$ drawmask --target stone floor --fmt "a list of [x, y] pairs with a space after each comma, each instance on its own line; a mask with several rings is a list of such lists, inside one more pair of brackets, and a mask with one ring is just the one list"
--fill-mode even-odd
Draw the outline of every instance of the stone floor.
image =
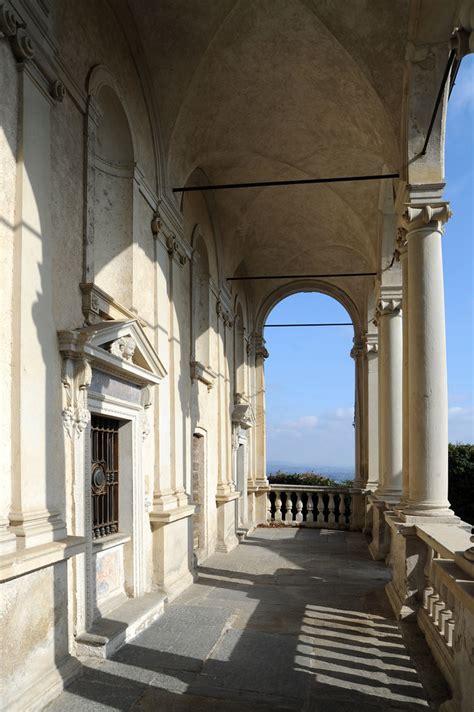
[[405, 712], [435, 709], [449, 695], [420, 635], [412, 625], [399, 626], [393, 618], [383, 589], [389, 575], [384, 564], [370, 560], [365, 539], [358, 533], [277, 528], [259, 529], [230, 554], [215, 554], [199, 570], [199, 581], [168, 606], [162, 618], [118, 652], [112, 659], [86, 666], [83, 676], [46, 708], [50, 712], [100, 711], [173, 712], [295, 711], [314, 712]]

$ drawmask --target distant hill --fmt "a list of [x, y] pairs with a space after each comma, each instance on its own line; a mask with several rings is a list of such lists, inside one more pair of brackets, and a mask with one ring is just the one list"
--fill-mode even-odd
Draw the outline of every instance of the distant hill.
[[355, 474], [353, 466], [339, 466], [298, 464], [279, 461], [267, 461], [267, 474], [272, 474], [278, 471], [286, 473], [306, 473], [311, 472], [329, 477], [336, 480], [344, 480], [354, 478]]

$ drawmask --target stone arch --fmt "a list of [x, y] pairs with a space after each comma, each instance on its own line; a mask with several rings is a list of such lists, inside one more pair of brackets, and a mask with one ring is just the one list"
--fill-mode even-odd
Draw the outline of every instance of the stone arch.
[[296, 280], [288, 282], [272, 291], [263, 301], [258, 308], [255, 321], [256, 327], [255, 331], [258, 335], [262, 334], [265, 323], [271, 310], [281, 301], [287, 297], [300, 292], [318, 292], [326, 295], [332, 297], [342, 305], [348, 313], [352, 321], [354, 330], [354, 343], [360, 343], [364, 329], [362, 318], [356, 305], [349, 295], [340, 288], [333, 284], [321, 280], [313, 279], [306, 280]]

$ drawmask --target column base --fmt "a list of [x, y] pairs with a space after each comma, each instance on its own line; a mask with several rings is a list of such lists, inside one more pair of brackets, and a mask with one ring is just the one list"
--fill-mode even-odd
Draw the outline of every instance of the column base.
[[0, 523], [0, 555], [5, 555], [14, 552], [16, 549], [16, 538], [15, 533], [11, 531], [9, 521], [7, 520], [2, 520]]
[[385, 517], [387, 529], [391, 530], [390, 565], [393, 577], [386, 587], [386, 592], [395, 615], [397, 619], [414, 620], [418, 609], [422, 602], [421, 598], [425, 583], [425, 577], [424, 570], [428, 553], [428, 549], [425, 543], [417, 536], [415, 526], [406, 524], [394, 513], [386, 513]]
[[10, 532], [16, 536], [18, 549], [37, 546], [66, 538], [67, 534], [65, 522], [61, 518], [59, 512], [54, 512], [47, 510], [38, 510], [40, 511], [22, 512], [10, 512]]
[[408, 503], [408, 504], [404, 506], [402, 505], [399, 510], [399, 515], [402, 521], [412, 524], [430, 522], [455, 524], [461, 520], [459, 519], [449, 507], [429, 507], [431, 506], [423, 507]]
[[216, 496], [217, 514], [217, 540], [216, 551], [226, 553], [230, 552], [238, 545], [239, 541], [236, 532], [236, 511], [235, 500], [239, 498], [240, 492], [233, 492], [226, 497]]
[[384, 514], [387, 510], [385, 502], [375, 497], [369, 498], [372, 505], [373, 518], [372, 521], [372, 540], [369, 546], [369, 552], [374, 560], [384, 560], [389, 550], [386, 540], [386, 527]]
[[194, 581], [193, 567], [194, 568], [191, 531], [192, 527], [192, 516], [195, 510], [194, 506], [185, 506], [165, 513], [155, 512], [150, 512], [150, 521], [152, 525], [153, 537], [153, 550], [154, 584], [171, 600], [175, 597]]

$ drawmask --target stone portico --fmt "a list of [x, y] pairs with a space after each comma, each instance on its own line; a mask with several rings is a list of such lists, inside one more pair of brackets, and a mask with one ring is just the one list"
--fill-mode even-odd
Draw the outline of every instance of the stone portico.
[[[450, 85], [462, 58], [474, 48], [473, 0], [410, 0], [368, 3], [362, 0], [196, 0], [178, 4], [173, 0], [0, 0], [0, 294], [3, 331], [0, 427], [0, 553], [4, 703], [11, 712], [42, 710], [83, 674], [129, 679], [106, 660], [130, 649], [139, 633], [148, 638], [161, 664], [195, 657], [168, 637], [177, 617], [177, 633], [207, 626], [206, 577], [216, 577], [218, 591], [263, 586], [263, 596], [298, 595], [298, 575], [273, 552], [289, 537], [293, 559], [308, 546], [321, 563], [301, 561], [309, 619], [318, 618], [317, 577], [355, 589], [365, 532], [372, 563], [364, 557], [363, 575], [385, 587], [395, 618], [416, 623], [448, 685], [442, 712], [472, 712], [473, 566], [469, 527], [454, 515], [447, 499], [447, 380], [441, 240], [449, 238], [449, 190], [444, 179], [444, 132]], [[348, 490], [272, 490], [266, 477], [264, 324], [272, 308], [283, 298], [301, 291], [323, 292], [343, 304], [353, 324], [356, 478]], [[244, 609], [225, 605], [209, 629], [209, 671], [225, 680], [229, 670], [245, 689], [253, 643]], [[328, 657], [319, 641], [299, 641], [274, 630], [284, 648], [283, 664], [302, 666], [271, 684], [293, 684], [288, 703], [313, 705], [313, 674], [337, 678], [339, 647]], [[345, 608], [341, 599], [333, 618], [339, 627], [350, 612], [378, 631], [399, 630], [385, 608]], [[324, 559], [323, 532], [333, 541], [348, 543], [344, 568]], [[137, 703], [151, 678], [139, 668], [129, 703]], [[226, 629], [240, 657], [236, 668], [219, 664], [232, 655], [220, 633]], [[381, 653], [375, 666], [390, 690], [391, 668]], [[297, 625], [278, 600], [277, 627]], [[366, 687], [357, 690], [369, 710], [374, 694]], [[426, 691], [414, 702], [391, 697], [393, 704], [426, 704]], [[283, 526], [281, 534], [263, 533], [257, 526]], [[192, 619], [193, 596], [198, 596], [201, 618]], [[175, 693], [172, 682], [161, 685], [164, 697]], [[238, 584], [232, 564], [247, 574]], [[153, 694], [147, 690], [142, 704], [153, 704]]]

